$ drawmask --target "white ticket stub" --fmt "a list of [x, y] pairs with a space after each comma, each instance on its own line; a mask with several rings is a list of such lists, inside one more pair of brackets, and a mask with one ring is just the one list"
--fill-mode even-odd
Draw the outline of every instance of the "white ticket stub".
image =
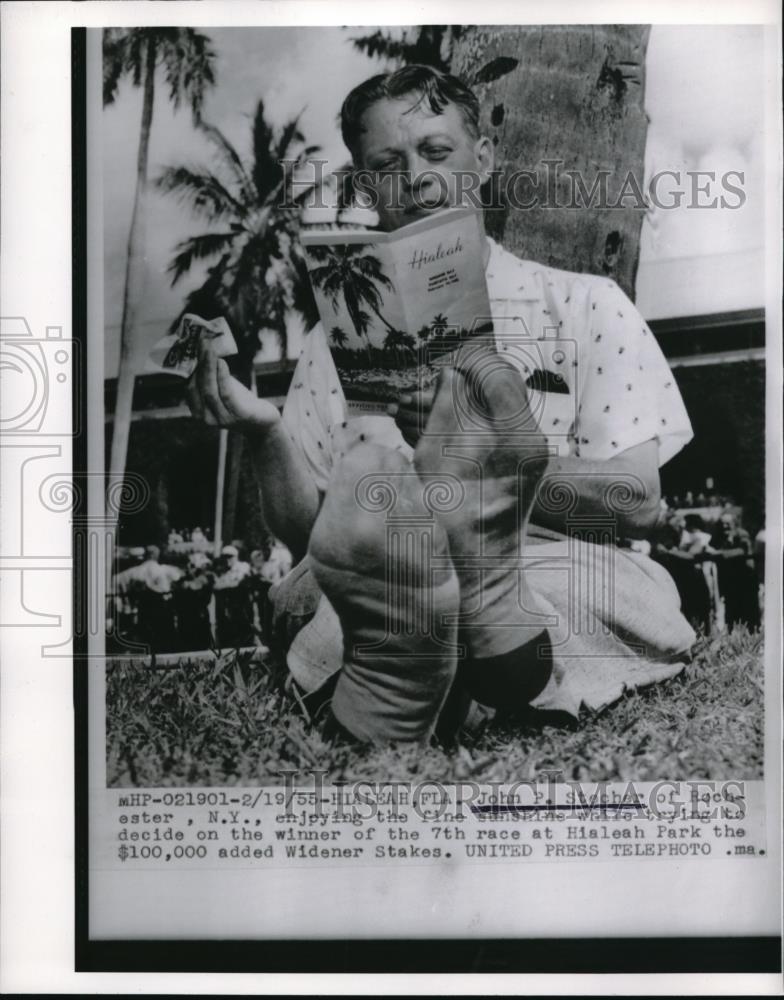
[[188, 379], [193, 373], [198, 363], [199, 344], [202, 338], [211, 339], [216, 356], [223, 358], [237, 354], [237, 346], [227, 322], [222, 316], [212, 320], [205, 320], [194, 314], [185, 314], [177, 331], [162, 338], [152, 348], [144, 370], [145, 374], [159, 373], [172, 374]]

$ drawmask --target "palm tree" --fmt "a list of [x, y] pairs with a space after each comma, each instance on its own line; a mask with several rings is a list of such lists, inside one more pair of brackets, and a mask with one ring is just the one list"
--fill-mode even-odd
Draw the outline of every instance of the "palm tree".
[[390, 330], [387, 334], [384, 341], [384, 350], [394, 354], [397, 360], [398, 366], [402, 366], [416, 357], [416, 342], [413, 336], [403, 331], [397, 330]]
[[[217, 257], [204, 282], [187, 296], [182, 312], [171, 325], [176, 328], [183, 313], [192, 312], [208, 317], [226, 316], [239, 348], [234, 374], [246, 384], [251, 384], [253, 360], [260, 346], [259, 335], [262, 329], [276, 330], [284, 360], [287, 354], [286, 317], [290, 310], [300, 311], [309, 327], [317, 321], [317, 311], [307, 275], [305, 259], [296, 240], [301, 202], [311, 194], [308, 187], [293, 201], [286, 197], [286, 183], [320, 147], [306, 145], [296, 117], [276, 131], [266, 120], [263, 100], [257, 102], [251, 133], [251, 157], [246, 161], [218, 127], [202, 121], [199, 126], [218, 154], [218, 169], [173, 166], [164, 170], [156, 181], [160, 190], [178, 196], [210, 228], [177, 244], [169, 268], [174, 286], [199, 261]], [[229, 474], [223, 524], [227, 537], [233, 536], [244, 438], [233, 434], [230, 441]]]
[[430, 332], [433, 338], [438, 338], [443, 337], [448, 327], [448, 318], [440, 313], [435, 316], [430, 325]]
[[174, 286], [197, 261], [217, 257], [202, 284], [187, 297], [183, 311], [226, 316], [236, 337], [240, 356], [240, 377], [249, 377], [253, 357], [259, 348], [259, 331], [265, 327], [277, 331], [284, 357], [286, 352], [285, 316], [289, 308], [300, 311], [307, 322], [315, 322], [316, 311], [310, 290], [305, 262], [296, 240], [299, 223], [299, 205], [311, 192], [307, 188], [293, 201], [286, 200], [285, 186], [290, 178], [319, 148], [306, 145], [296, 117], [277, 132], [266, 121], [263, 101], [258, 101], [252, 125], [252, 156], [247, 162], [217, 127], [203, 122], [200, 127], [219, 155], [218, 170], [173, 166], [165, 169], [156, 181], [162, 191], [176, 195], [209, 225], [209, 229], [177, 244], [169, 268]]
[[128, 76], [135, 87], [143, 86], [143, 101], [137, 161], [137, 180], [128, 243], [121, 329], [120, 364], [109, 467], [109, 488], [124, 476], [133, 404], [136, 319], [143, 291], [145, 264], [145, 207], [147, 184], [149, 142], [153, 116], [157, 68], [162, 68], [170, 99], [177, 110], [183, 102], [189, 106], [195, 123], [199, 121], [206, 91], [214, 82], [214, 54], [208, 37], [192, 29], [182, 28], [109, 28], [103, 32], [103, 103], [105, 107], [115, 100], [121, 80]]
[[365, 304], [384, 325], [388, 332], [395, 332], [394, 328], [381, 313], [382, 299], [378, 287], [388, 291], [393, 291], [393, 284], [381, 269], [381, 263], [377, 257], [365, 252], [365, 246], [356, 243], [339, 246], [319, 246], [310, 248], [311, 255], [319, 262], [319, 266], [310, 269], [310, 277], [314, 287], [322, 291], [336, 307], [342, 297], [359, 336], [366, 336], [370, 317], [362, 308]]
[[348, 336], [342, 328], [336, 325], [331, 328], [330, 335], [330, 343], [337, 349], [343, 349], [346, 345], [348, 341]]

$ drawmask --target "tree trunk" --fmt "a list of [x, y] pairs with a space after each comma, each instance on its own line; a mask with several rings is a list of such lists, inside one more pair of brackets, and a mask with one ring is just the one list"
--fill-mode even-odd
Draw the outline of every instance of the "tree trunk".
[[[643, 167], [647, 122], [644, 106], [644, 61], [650, 27], [633, 25], [595, 25], [589, 26], [467, 27], [455, 43], [452, 70], [473, 86], [480, 99], [482, 132], [491, 137], [496, 149], [496, 168], [503, 172], [502, 186], [507, 192], [505, 207], [487, 212], [488, 232], [516, 254], [557, 268], [610, 276], [633, 298], [643, 216]], [[538, 173], [537, 188], [530, 177], [518, 180], [516, 201], [508, 197], [510, 176], [521, 169]], [[600, 184], [592, 200], [590, 194], [597, 177]]]
[[219, 557], [223, 543], [223, 519], [226, 464], [229, 432], [226, 428], [221, 428], [219, 432], [219, 441], [216, 477], [216, 497], [213, 536], [213, 553], [215, 558]]
[[156, 43], [154, 37], [147, 41], [147, 51], [141, 124], [137, 163], [137, 179], [128, 245], [121, 331], [120, 362], [109, 468], [109, 490], [111, 496], [115, 484], [124, 480], [132, 413], [136, 357], [135, 333], [138, 309], [143, 295], [145, 271], [145, 211], [149, 141], [153, 114], [156, 55]]

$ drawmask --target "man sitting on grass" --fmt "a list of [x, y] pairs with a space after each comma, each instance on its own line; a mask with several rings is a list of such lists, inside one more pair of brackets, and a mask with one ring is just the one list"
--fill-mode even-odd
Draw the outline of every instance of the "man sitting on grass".
[[[696, 636], [680, 613], [677, 592], [667, 572], [645, 556], [614, 544], [618, 538], [645, 538], [656, 524], [659, 508], [659, 468], [691, 438], [691, 427], [669, 368], [641, 315], [613, 281], [565, 272], [518, 259], [487, 238], [484, 262], [495, 332], [493, 343], [468, 342], [443, 372], [435, 393], [404, 395], [389, 417], [350, 419], [321, 325], [308, 334], [282, 414], [244, 388], [205, 344], [188, 396], [193, 413], [209, 423], [244, 431], [253, 455], [268, 524], [301, 561], [273, 594], [278, 623], [290, 640], [287, 665], [305, 692], [329, 696], [329, 724], [365, 742], [418, 741], [431, 737], [438, 722], [474, 700], [491, 707], [552, 709], [577, 715], [582, 705], [599, 710], [630, 688], [675, 676], [681, 669]], [[425, 66], [412, 66], [362, 83], [343, 102], [341, 132], [357, 166], [374, 172], [381, 228], [391, 231], [446, 205], [461, 205], [466, 171], [487, 182], [493, 169], [493, 143], [480, 134], [478, 98], [456, 78]], [[390, 197], [392, 176], [399, 182], [399, 198]]]

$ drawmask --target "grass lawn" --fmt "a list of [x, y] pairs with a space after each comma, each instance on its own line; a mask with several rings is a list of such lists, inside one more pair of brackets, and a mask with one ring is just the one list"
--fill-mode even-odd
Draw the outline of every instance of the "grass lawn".
[[624, 697], [601, 714], [585, 714], [577, 725], [556, 726], [531, 717], [490, 723], [452, 749], [411, 747], [361, 748], [326, 743], [282, 688], [280, 666], [271, 659], [257, 663], [232, 651], [218, 659], [184, 660], [172, 668], [154, 669], [142, 664], [108, 660], [107, 669], [107, 781], [110, 786], [205, 786], [281, 784], [281, 770], [327, 768], [326, 780], [406, 781], [415, 779], [497, 781], [532, 780], [546, 771], [561, 770], [566, 780], [712, 780], [760, 778], [763, 766], [763, 644], [761, 634], [737, 629], [708, 640], [692, 664], [676, 679]]

